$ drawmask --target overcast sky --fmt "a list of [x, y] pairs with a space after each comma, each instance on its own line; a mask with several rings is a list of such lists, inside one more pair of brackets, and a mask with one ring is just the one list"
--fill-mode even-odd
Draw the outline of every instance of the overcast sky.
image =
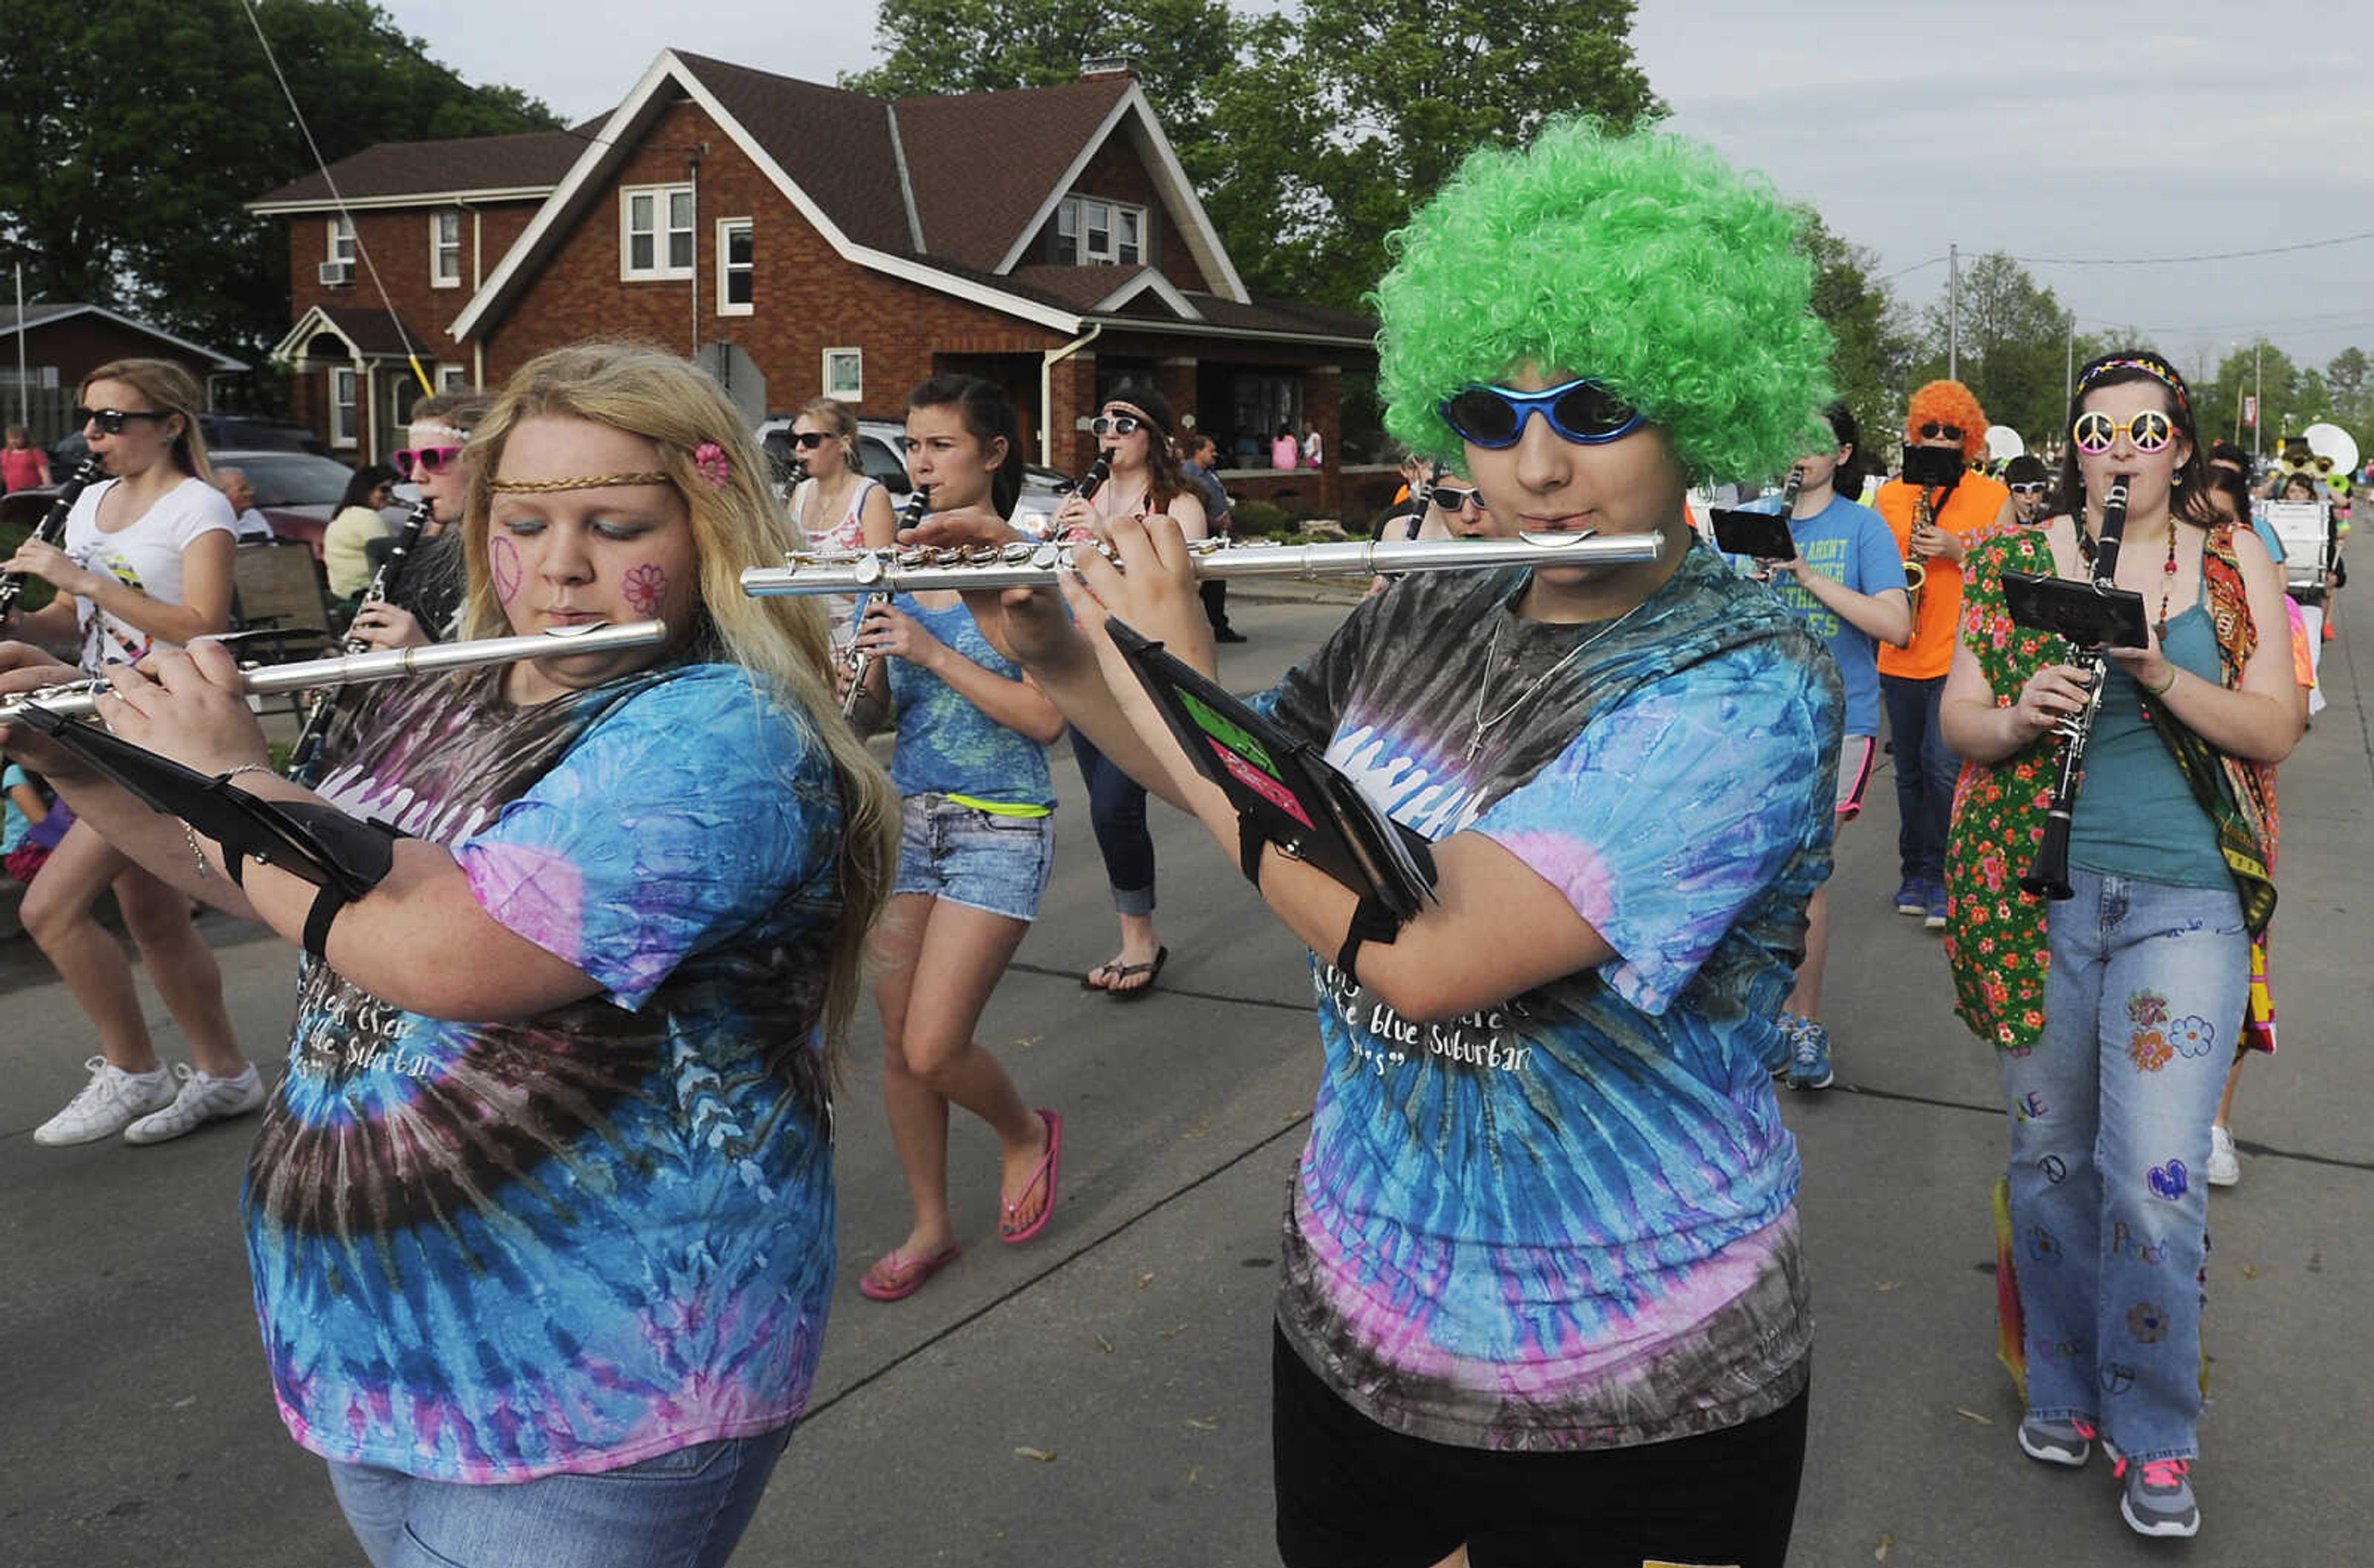
[[[2320, 365], [2352, 343], [2374, 351], [2374, 240], [2270, 256], [2180, 264], [2071, 265], [2050, 260], [2188, 256], [2289, 245], [2374, 231], [2374, 0], [2258, 12], [2221, 0], [2158, 0], [2145, 6], [2082, 0], [2002, 0], [1922, 8], [1859, 0], [1641, 0], [1634, 43], [1653, 88], [1673, 108], [1669, 128], [1705, 139], [1820, 210], [1833, 230], [1876, 253], [1900, 296], [1918, 307], [1943, 295], [1948, 245], [1969, 259], [1995, 249], [2021, 257], [2086, 328], [2142, 326], [2189, 371], [2262, 333], [2294, 356]], [[664, 46], [822, 81], [874, 63], [874, 0], [712, 0], [686, 13], [629, 0], [384, 0], [396, 20], [471, 80], [514, 84], [573, 121], [611, 107]], [[2304, 32], [2316, 11], [2333, 20]]]

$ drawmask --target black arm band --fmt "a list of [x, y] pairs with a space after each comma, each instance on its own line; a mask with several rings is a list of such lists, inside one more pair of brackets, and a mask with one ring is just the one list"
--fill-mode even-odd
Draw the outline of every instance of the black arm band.
[[1239, 816], [1240, 840], [1240, 868], [1246, 879], [1258, 890], [1260, 885], [1260, 866], [1268, 841], [1266, 835], [1254, 816], [1249, 813], [1240, 813]]
[[1343, 944], [1335, 957], [1335, 967], [1348, 980], [1357, 986], [1357, 959], [1360, 948], [1367, 942], [1377, 942], [1390, 945], [1396, 940], [1402, 922], [1374, 895], [1364, 895], [1353, 913]]
[[310, 907], [302, 931], [303, 949], [318, 960], [326, 961], [325, 946], [332, 924], [338, 914], [352, 902], [335, 884], [326, 883], [320, 887]]

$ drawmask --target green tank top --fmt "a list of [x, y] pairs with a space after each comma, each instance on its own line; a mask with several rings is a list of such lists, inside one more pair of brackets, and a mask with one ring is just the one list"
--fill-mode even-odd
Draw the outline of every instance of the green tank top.
[[[2087, 750], [2084, 778], [2071, 825], [2070, 861], [2086, 871], [2176, 886], [2218, 888], [2231, 886], [2231, 875], [2218, 850], [2214, 822], [2200, 806], [2168, 751], [2142, 712], [2147, 698], [2137, 683], [2113, 661]], [[2214, 628], [2204, 606], [2198, 602], [2168, 623], [2162, 650], [2170, 662], [2197, 677], [2223, 685]]]

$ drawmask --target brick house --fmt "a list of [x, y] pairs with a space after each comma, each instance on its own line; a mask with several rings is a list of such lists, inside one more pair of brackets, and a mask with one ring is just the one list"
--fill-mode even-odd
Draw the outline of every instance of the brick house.
[[85, 303], [32, 303], [22, 308], [0, 305], [0, 413], [9, 424], [23, 422], [30, 427], [36, 444], [47, 444], [69, 433], [76, 392], [88, 373], [101, 365], [123, 357], [162, 358], [182, 365], [207, 392], [207, 406], [212, 407], [215, 378], [245, 372], [250, 367], [244, 362], [110, 309]]
[[[1344, 311], [1249, 296], [1142, 89], [1125, 67], [1090, 68], [1076, 83], [1000, 93], [888, 100], [666, 50], [607, 117], [570, 133], [377, 146], [332, 168], [354, 217], [346, 228], [319, 175], [271, 193], [250, 210], [289, 216], [293, 328], [275, 352], [298, 370], [300, 412], [333, 440], [377, 456], [399, 443], [394, 427], [412, 394], [406, 340], [440, 379], [494, 385], [539, 351], [591, 336], [632, 336], [679, 348], [713, 368], [753, 418], [829, 392], [871, 417], [899, 418], [914, 382], [953, 369], [999, 381], [1022, 416], [1030, 457], [1075, 473], [1094, 456], [1086, 417], [1118, 382], [1148, 380], [1231, 454], [1231, 489], [1333, 506], [1342, 495], [1341, 378], [1374, 372], [1373, 322]], [[1315, 424], [1325, 439], [1323, 470], [1287, 474], [1268, 469], [1268, 438], [1279, 423]], [[394, 320], [363, 274], [363, 254], [375, 261]]]

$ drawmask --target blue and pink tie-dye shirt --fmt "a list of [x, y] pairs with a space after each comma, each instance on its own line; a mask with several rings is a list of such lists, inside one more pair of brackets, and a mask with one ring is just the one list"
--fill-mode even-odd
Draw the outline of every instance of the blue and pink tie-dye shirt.
[[1329, 645], [1261, 701], [1280, 723], [1309, 737], [1398, 820], [1432, 838], [1479, 831], [1557, 888], [1617, 953], [1610, 963], [1450, 1022], [1408, 1021], [1314, 955], [1325, 1070], [1287, 1218], [1279, 1320], [1291, 1345], [1351, 1405], [1394, 1431], [1467, 1447], [1547, 1449], [1646, 1444], [1738, 1424], [1779, 1409], [1803, 1388], [1811, 1330], [1793, 1205], [1800, 1166], [1769, 1080], [1784, 1051], [1773, 1022], [1803, 939], [1804, 901], [1828, 870], [1832, 779], [1843, 704], [1832, 661], [1772, 597], [1695, 547], [1672, 579], [1620, 626], [1547, 626], [1510, 613], [1521, 573], [1415, 576], [1363, 605]]
[[302, 970], [289, 1059], [252, 1155], [244, 1207], [264, 1345], [284, 1421], [300, 1444], [327, 1457], [451, 1481], [499, 1482], [617, 1468], [698, 1443], [782, 1427], [805, 1408], [825, 1324], [835, 1263], [829, 1091], [817, 1031], [839, 918], [840, 796], [828, 755], [802, 718], [763, 695], [738, 667], [697, 665], [638, 674], [528, 708], [500, 701], [494, 672], [382, 688], [339, 737], [322, 791], [346, 808], [450, 848], [493, 919], [592, 976], [602, 994], [516, 1023], [453, 1023], [396, 1010], [310, 959]]

